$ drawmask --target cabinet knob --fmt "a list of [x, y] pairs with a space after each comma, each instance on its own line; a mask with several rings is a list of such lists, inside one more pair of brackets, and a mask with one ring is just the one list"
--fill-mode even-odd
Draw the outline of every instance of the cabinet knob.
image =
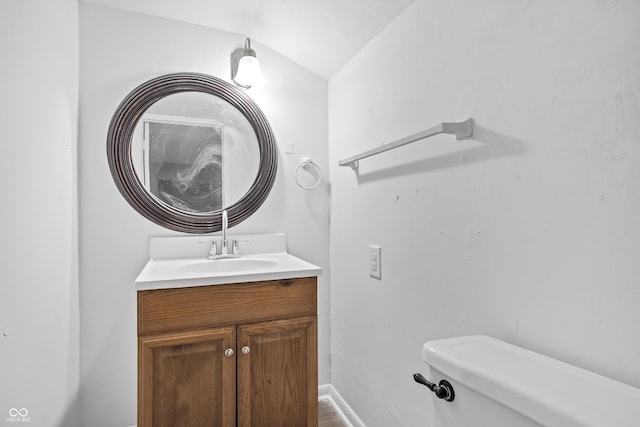
[[248, 346], [243, 346], [241, 350], [242, 353], [245, 354], [249, 354], [250, 352], [250, 347]]
[[233, 355], [234, 353], [233, 349], [229, 348], [228, 347], [225, 351], [225, 356], [229, 357]]

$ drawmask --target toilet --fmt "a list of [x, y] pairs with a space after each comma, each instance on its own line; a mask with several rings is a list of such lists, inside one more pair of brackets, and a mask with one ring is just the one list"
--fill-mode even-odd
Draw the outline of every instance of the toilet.
[[430, 418], [430, 426], [447, 427], [485, 426], [506, 427], [528, 427], [535, 426], [560, 427], [640, 427], [640, 389], [613, 380], [597, 374], [487, 336], [467, 336], [426, 342], [422, 349], [422, 358], [428, 365], [427, 377], [436, 383], [444, 379], [450, 382], [456, 397], [451, 401], [439, 398], [424, 387]]

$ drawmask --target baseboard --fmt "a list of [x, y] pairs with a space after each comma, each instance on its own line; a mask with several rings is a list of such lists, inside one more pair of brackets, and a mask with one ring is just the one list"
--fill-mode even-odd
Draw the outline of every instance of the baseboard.
[[355, 427], [366, 427], [365, 425], [337, 391], [331, 384], [318, 386], [318, 401], [328, 400], [334, 407], [337, 413], [348, 426]]

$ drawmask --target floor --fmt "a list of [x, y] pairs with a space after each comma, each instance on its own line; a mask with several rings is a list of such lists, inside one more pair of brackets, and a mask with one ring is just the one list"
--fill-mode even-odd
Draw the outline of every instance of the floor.
[[323, 400], [318, 402], [318, 427], [351, 427], [347, 424], [338, 416], [336, 411], [332, 405], [328, 400]]

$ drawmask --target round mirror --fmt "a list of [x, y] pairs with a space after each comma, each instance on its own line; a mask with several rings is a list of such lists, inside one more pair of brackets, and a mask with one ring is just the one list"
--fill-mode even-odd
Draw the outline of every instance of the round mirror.
[[185, 92], [167, 96], [151, 105], [139, 120], [135, 129], [131, 147], [132, 162], [137, 176], [147, 191], [167, 205], [188, 212], [214, 212], [237, 202], [250, 188], [257, 175], [260, 155], [256, 135], [246, 117], [237, 109], [219, 97], [199, 92]]
[[221, 211], [227, 209], [229, 226], [236, 225], [254, 213], [265, 200], [273, 184], [277, 167], [277, 158], [275, 140], [267, 120], [257, 105], [244, 93], [227, 82], [211, 76], [192, 73], [181, 73], [162, 76], [143, 83], [128, 95], [116, 110], [110, 124], [107, 140], [108, 159], [112, 175], [119, 190], [134, 209], [153, 222], [173, 230], [192, 233], [206, 233], [221, 230]]

